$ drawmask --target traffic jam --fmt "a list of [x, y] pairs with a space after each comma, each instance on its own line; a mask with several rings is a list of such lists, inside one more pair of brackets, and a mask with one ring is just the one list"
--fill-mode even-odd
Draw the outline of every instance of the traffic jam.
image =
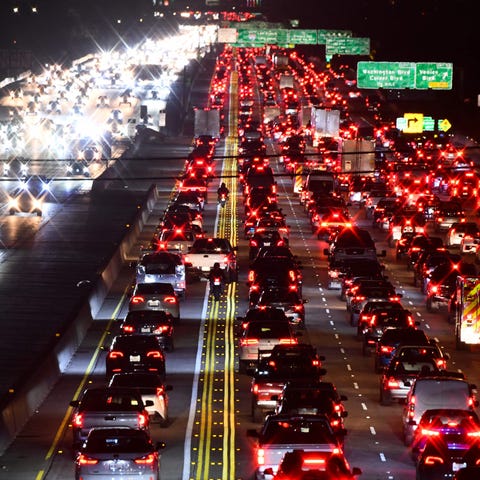
[[[359, 385], [346, 388], [356, 361], [375, 383], [375, 398], [367, 398], [396, 418], [397, 452], [408, 472], [389, 471], [389, 478], [446, 479], [480, 479], [480, 425], [476, 384], [455, 364], [455, 357], [472, 355], [480, 340], [480, 278], [477, 274], [480, 255], [480, 230], [477, 219], [480, 178], [468, 150], [449, 135], [417, 136], [402, 134], [388, 118], [381, 96], [358, 89], [349, 67], [323, 68], [293, 51], [226, 47], [218, 56], [208, 95], [208, 108], [195, 111], [195, 138], [155, 232], [135, 261], [127, 314], [106, 351], [104, 387], [90, 387], [71, 402], [75, 479], [114, 478], [160, 479], [160, 460], [170, 446], [149, 434], [154, 423], [170, 429], [169, 404], [176, 394], [168, 378], [167, 358], [175, 360], [175, 330], [188, 303], [190, 284], [205, 281], [209, 319], [232, 301], [235, 305], [234, 369], [242, 402], [240, 414], [247, 419], [235, 433], [247, 447], [245, 465], [236, 469], [257, 480], [385, 478], [361, 461], [360, 446], [351, 447], [361, 412], [353, 406]], [[343, 371], [339, 363], [317, 346], [321, 344], [337, 348], [338, 358], [346, 359], [350, 349], [356, 355]], [[456, 352], [450, 354], [430, 331], [437, 321]], [[216, 218], [214, 233], [205, 231], [207, 211]], [[385, 462], [385, 453], [380, 451], [380, 462]], [[326, 133], [326, 123], [335, 129]]]

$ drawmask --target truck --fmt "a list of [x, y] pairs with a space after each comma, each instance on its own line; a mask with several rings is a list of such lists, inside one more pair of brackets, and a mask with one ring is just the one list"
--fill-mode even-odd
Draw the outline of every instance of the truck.
[[480, 276], [474, 276], [458, 275], [454, 294], [449, 305], [449, 321], [455, 325], [455, 337], [457, 349], [463, 349], [468, 346], [480, 344]]
[[375, 141], [359, 138], [355, 139], [342, 139], [339, 143], [339, 147], [341, 162], [341, 168], [343, 173], [362, 174], [360, 175], [373, 174], [375, 169]]
[[320, 138], [328, 136], [333, 137], [338, 137], [340, 128], [340, 111], [311, 106], [310, 127], [310, 133], [313, 147], [318, 148]]
[[294, 88], [294, 77], [291, 75], [284, 73], [282, 73], [279, 78], [279, 86], [280, 90], [287, 88]]
[[279, 106], [265, 106], [264, 109], [263, 122], [264, 124], [268, 124], [280, 116], [281, 112]]
[[279, 71], [288, 70], [289, 64], [289, 58], [287, 54], [281, 53], [273, 53], [272, 58], [275, 70]]
[[216, 108], [194, 108], [194, 134], [195, 138], [202, 136], [210, 136], [216, 139], [220, 139], [220, 110]]

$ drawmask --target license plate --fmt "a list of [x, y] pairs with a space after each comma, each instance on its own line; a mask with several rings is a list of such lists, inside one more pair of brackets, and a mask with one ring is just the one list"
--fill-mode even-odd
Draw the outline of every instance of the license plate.
[[202, 266], [201, 269], [203, 271], [210, 271], [210, 268], [207, 266]]
[[264, 246], [269, 247], [267, 246], [271, 246], [271, 242], [264, 242]]
[[221, 284], [221, 282], [219, 281], [215, 281], [212, 283], [216, 286], [222, 285]]
[[148, 302], [148, 306], [151, 307], [156, 307], [160, 306], [160, 301], [158, 300], [149, 300]]
[[140, 360], [140, 355], [130, 355], [130, 362], [139, 362]]
[[453, 462], [452, 464], [452, 468], [453, 472], [456, 472], [463, 468], [465, 468], [467, 467], [467, 463], [459, 463]]
[[128, 469], [128, 462], [120, 461], [111, 461], [113, 462], [109, 462], [109, 470], [112, 472], [118, 472], [118, 473], [127, 471]]
[[145, 327], [141, 328], [141, 333], [151, 333], [151, 329], [148, 327]]

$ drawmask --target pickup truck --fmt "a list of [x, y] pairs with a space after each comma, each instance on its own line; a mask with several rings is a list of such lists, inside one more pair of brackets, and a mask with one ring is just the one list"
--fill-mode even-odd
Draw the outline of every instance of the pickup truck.
[[294, 450], [302, 450], [306, 452], [332, 452], [341, 449], [340, 436], [334, 433], [325, 415], [308, 415], [269, 415], [266, 419], [264, 425], [260, 431], [254, 430], [248, 430], [247, 435], [258, 439], [255, 476], [255, 480], [265, 480], [269, 474], [266, 470], [276, 472], [285, 454]]
[[228, 239], [217, 237], [212, 238], [199, 238], [195, 240], [185, 257], [185, 264], [188, 270], [195, 274], [202, 276], [207, 276], [215, 263], [219, 263], [221, 269], [225, 271], [227, 280], [231, 282], [237, 280], [237, 264], [236, 253], [237, 247], [232, 247]]
[[74, 407], [72, 419], [73, 441], [74, 449], [78, 449], [86, 439], [91, 429], [95, 428], [118, 427], [129, 427], [149, 431], [149, 415], [145, 407], [153, 407], [153, 402], [147, 399], [144, 404], [139, 390], [127, 388], [118, 388], [102, 387], [100, 388], [89, 388], [85, 390], [81, 399], [71, 401], [70, 406]]

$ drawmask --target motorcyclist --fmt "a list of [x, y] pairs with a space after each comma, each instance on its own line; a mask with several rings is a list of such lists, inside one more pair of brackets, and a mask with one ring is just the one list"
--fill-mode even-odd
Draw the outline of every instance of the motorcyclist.
[[[218, 299], [223, 291], [226, 280], [224, 270], [220, 268], [220, 264], [217, 262], [215, 262], [209, 273], [208, 277], [210, 285], [210, 292]], [[218, 284], [218, 280], [220, 280], [220, 284]]]
[[223, 194], [227, 198], [229, 194], [229, 190], [226, 185], [223, 181], [217, 191], [218, 199], [220, 200]]

